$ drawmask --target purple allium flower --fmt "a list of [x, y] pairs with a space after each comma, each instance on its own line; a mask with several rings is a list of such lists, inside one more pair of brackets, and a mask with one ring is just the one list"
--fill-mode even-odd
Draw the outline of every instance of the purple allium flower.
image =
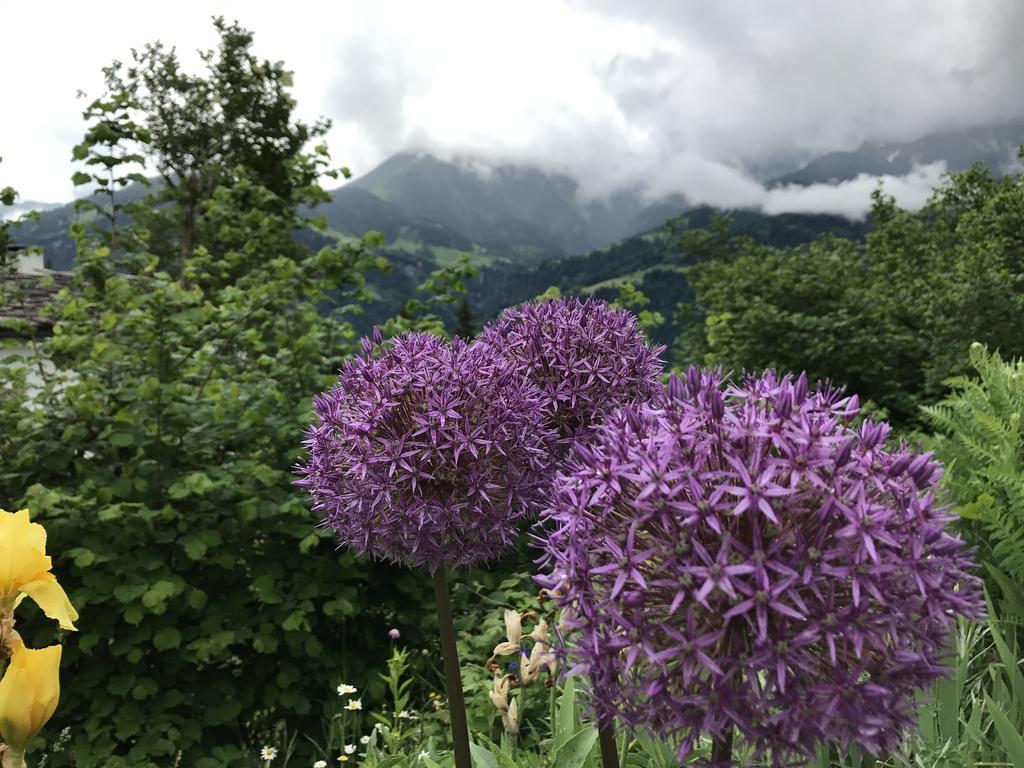
[[957, 616], [978, 617], [983, 612], [979, 583], [963, 543], [944, 529], [951, 516], [935, 504], [935, 489], [942, 470], [929, 454], [884, 447], [888, 424], [867, 422], [851, 427], [859, 403], [830, 388], [807, 395], [806, 377], [778, 379], [770, 372], [739, 387], [726, 387], [717, 373], [703, 374], [693, 367], [683, 381], [673, 376], [661, 406], [633, 406], [610, 415], [558, 476], [551, 504], [538, 523], [545, 575], [539, 578], [569, 615], [561, 651], [591, 682], [590, 701], [599, 716], [685, 736], [679, 755], [686, 755], [702, 733], [723, 740], [736, 729], [758, 755], [783, 765], [812, 755], [816, 742], [856, 743], [874, 755], [897, 746], [903, 730], [911, 726], [915, 694], [940, 676]]
[[478, 341], [497, 350], [540, 387], [545, 397], [549, 422], [559, 433], [563, 453], [568, 451], [573, 439], [614, 409], [635, 401], [645, 402], [662, 390], [658, 378], [664, 369], [660, 357], [665, 347], [649, 345], [633, 314], [592, 299], [565, 298], [528, 303], [505, 310], [496, 322], [485, 327]]
[[537, 388], [519, 375], [512, 365], [487, 347], [469, 345], [458, 339], [448, 343], [430, 334], [416, 333], [394, 339], [374, 356], [374, 343], [364, 339], [362, 355], [344, 364], [337, 385], [313, 399], [318, 422], [309, 427], [305, 444], [311, 453], [308, 463], [296, 469], [305, 477], [295, 483], [309, 489], [314, 509], [324, 514], [322, 524], [334, 531], [341, 543], [365, 555], [429, 569], [470, 566], [499, 555], [516, 541], [516, 522], [530, 512], [551, 480], [547, 470], [552, 433], [543, 426], [542, 398]]
[[392, 641], [397, 640], [401, 638], [400, 631], [396, 628], [391, 628], [388, 632], [388, 636]]

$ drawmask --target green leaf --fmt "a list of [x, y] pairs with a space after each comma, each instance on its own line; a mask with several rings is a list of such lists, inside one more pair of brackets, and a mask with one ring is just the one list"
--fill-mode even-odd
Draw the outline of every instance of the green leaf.
[[142, 596], [142, 604], [148, 608], [155, 608], [163, 604], [177, 592], [174, 582], [166, 580], [159, 580], [148, 589]]
[[988, 630], [999, 655], [1005, 677], [1009, 682], [1014, 701], [1024, 705], [1024, 675], [1018, 665], [1017, 656], [1010, 648], [999, 629], [991, 599], [986, 590], [985, 595], [989, 612]]
[[498, 760], [494, 753], [482, 746], [474, 742], [470, 742], [470, 750], [473, 763], [476, 768], [499, 768]]
[[154, 695], [159, 690], [157, 684], [154, 680], [147, 678], [142, 678], [132, 689], [132, 697], [137, 700], [141, 700]]
[[1017, 619], [1024, 621], [1024, 592], [1019, 585], [1015, 584], [1003, 571], [990, 563], [985, 563], [985, 567], [992, 579], [996, 581], [1002, 593], [1004, 602]]
[[960, 687], [957, 680], [953, 677], [940, 679], [934, 686], [934, 704], [938, 729], [938, 739], [943, 742], [951, 740], [958, 743], [960, 739], [959, 727], [960, 707]]
[[598, 730], [590, 725], [576, 732], [573, 736], [554, 752], [552, 765], [558, 768], [581, 768], [588, 758], [598, 739]]
[[108, 692], [118, 696], [124, 696], [132, 687], [135, 681], [134, 675], [127, 673], [121, 673], [112, 676], [108, 681], [106, 688]]
[[985, 691], [985, 701], [1000, 739], [1012, 763], [1014, 768], [1024, 768], [1024, 737], [1010, 721], [1004, 712]]
[[78, 547], [68, 550], [68, 554], [72, 557], [74, 562], [77, 567], [87, 567], [96, 561], [96, 556], [94, 552], [83, 547]]
[[282, 629], [289, 631], [295, 631], [301, 629], [308, 629], [308, 622], [305, 611], [298, 609], [289, 614], [287, 618], [281, 624]]
[[230, 721], [236, 718], [241, 711], [241, 707], [240, 703], [233, 699], [222, 699], [219, 703], [206, 709], [205, 714], [205, 720], [208, 725], [219, 725]]
[[570, 740], [577, 730], [578, 722], [575, 704], [575, 678], [569, 677], [565, 681], [559, 702], [554, 731], [554, 741], [553, 748], [556, 752], [562, 746]]
[[110, 444], [117, 447], [127, 447], [135, 445], [138, 439], [138, 436], [132, 432], [126, 431], [119, 431], [111, 434], [107, 439]]
[[166, 650], [179, 647], [182, 639], [181, 633], [176, 628], [170, 627], [165, 627], [154, 633], [153, 640], [154, 647], [158, 650]]
[[141, 621], [144, 615], [144, 613], [141, 607], [137, 605], [130, 605], [123, 613], [123, 617], [126, 623], [133, 625], [138, 625]]
[[516, 762], [507, 752], [487, 738], [479, 734], [476, 737], [495, 757], [497, 764], [497, 768], [519, 768]]
[[189, 559], [194, 560], [201, 560], [207, 551], [207, 545], [202, 535], [198, 534], [191, 534], [181, 538], [181, 545]]
[[73, 185], [78, 186], [88, 183], [92, 181], [92, 176], [83, 172], [79, 171], [74, 173], [72, 177], [72, 181]]

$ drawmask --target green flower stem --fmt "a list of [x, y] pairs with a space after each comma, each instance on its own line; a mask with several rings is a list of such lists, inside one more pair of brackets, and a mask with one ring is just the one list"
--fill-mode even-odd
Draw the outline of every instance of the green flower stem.
[[469, 746], [469, 736], [456, 641], [445, 568], [442, 566], [433, 572], [433, 580], [440, 631], [440, 636], [453, 741], [453, 748], [456, 768], [472, 768]]
[[727, 768], [732, 765], [732, 757], [733, 737], [734, 729], [730, 726], [726, 734], [719, 738], [714, 739], [712, 745], [712, 753], [711, 757], [712, 765], [718, 768]]
[[613, 723], [605, 720], [599, 723], [598, 728], [598, 733], [602, 768], [619, 768], [619, 762], [614, 732]]
[[[523, 671], [520, 666], [519, 671], [520, 686], [519, 684], [519, 698], [518, 711], [519, 733], [516, 741], [520, 742], [524, 739], [523, 728], [525, 724], [524, 713], [525, 715], [525, 696], [526, 686], [522, 681], [522, 675]], [[520, 663], [523, 661], [520, 656]]]

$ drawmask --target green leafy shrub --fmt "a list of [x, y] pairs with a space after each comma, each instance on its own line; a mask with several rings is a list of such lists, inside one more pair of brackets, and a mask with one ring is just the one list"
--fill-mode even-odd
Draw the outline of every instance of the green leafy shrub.
[[[351, 317], [365, 296], [363, 273], [386, 265], [374, 252], [381, 238], [371, 234], [359, 243], [309, 250], [292, 233], [317, 224], [296, 213], [325, 197], [316, 181], [329, 159], [323, 146], [306, 153], [304, 143], [320, 131], [292, 123], [287, 71], [251, 57], [249, 33], [218, 22], [222, 49], [204, 59], [213, 71], [207, 80], [182, 76], [172, 55], [150, 45], [123, 80], [116, 65], [108, 70], [108, 94], [86, 112], [93, 125], [75, 154], [105, 192], [72, 228], [79, 248], [74, 282], [53, 305], [54, 334], [33, 351], [0, 360], [0, 496], [14, 506], [32, 505], [49, 532], [71, 595], [82, 611], [81, 633], [64, 653], [62, 707], [49, 732], [71, 727], [69, 743], [51, 765], [138, 766], [171, 764], [173, 755], [198, 768], [248, 764], [262, 734], [284, 718], [313, 733], [340, 677], [366, 687], [368, 699], [384, 695], [384, 685], [367, 671], [387, 656], [386, 632], [401, 612], [412, 641], [429, 628], [426, 585], [405, 571], [364, 563], [338, 551], [292, 484], [299, 437], [311, 417], [311, 396], [327, 386], [352, 345]], [[244, 134], [257, 144], [276, 135], [284, 153], [251, 152], [236, 135], [212, 154], [195, 148], [224, 137], [224, 124], [245, 120], [245, 104], [230, 95], [248, 89], [262, 93], [248, 108], [274, 107], [260, 129]], [[163, 183], [126, 212], [116, 191], [141, 180], [129, 169], [147, 155], [164, 176]], [[198, 121], [191, 146], [168, 111], [145, 111], [153, 98]], [[25, 637], [46, 644], [53, 631], [27, 616]]]
[[696, 297], [694, 307], [685, 307], [688, 325], [678, 345], [676, 363], [720, 364], [729, 369], [807, 371], [811, 378], [828, 378], [884, 409], [896, 426], [919, 425], [920, 405], [934, 403], [946, 394], [946, 379], [967, 372], [962, 352], [973, 340], [984, 342], [1008, 355], [1024, 355], [1024, 264], [1019, 257], [1024, 247], [1024, 176], [1015, 173], [996, 181], [981, 166], [950, 176], [919, 212], [899, 209], [893, 199], [876, 191], [871, 216], [874, 228], [863, 243], [828, 235], [801, 247], [776, 248], [717, 233], [685, 233], [681, 248], [698, 253], [711, 250], [685, 272]]

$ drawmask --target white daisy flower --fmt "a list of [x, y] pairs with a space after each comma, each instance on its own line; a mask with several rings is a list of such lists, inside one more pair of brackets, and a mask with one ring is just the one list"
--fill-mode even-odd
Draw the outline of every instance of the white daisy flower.
[[365, 736], [360, 737], [360, 743], [364, 745], [367, 745], [370, 741], [371, 737], [368, 735], [363, 735]]
[[357, 688], [351, 685], [342, 683], [337, 688], [337, 695], [342, 696], [357, 693]]
[[319, 761], [314, 762], [312, 768], [327, 768], [327, 764], [326, 761], [322, 760], [317, 760]]
[[344, 747], [344, 752], [349, 755], [354, 754], [357, 748], [355, 744], [346, 744]]
[[261, 759], [265, 761], [270, 761], [276, 758], [277, 754], [277, 748], [268, 746], [263, 746], [260, 751]]
[[345, 705], [345, 710], [361, 710], [362, 708], [361, 699], [350, 699]]

